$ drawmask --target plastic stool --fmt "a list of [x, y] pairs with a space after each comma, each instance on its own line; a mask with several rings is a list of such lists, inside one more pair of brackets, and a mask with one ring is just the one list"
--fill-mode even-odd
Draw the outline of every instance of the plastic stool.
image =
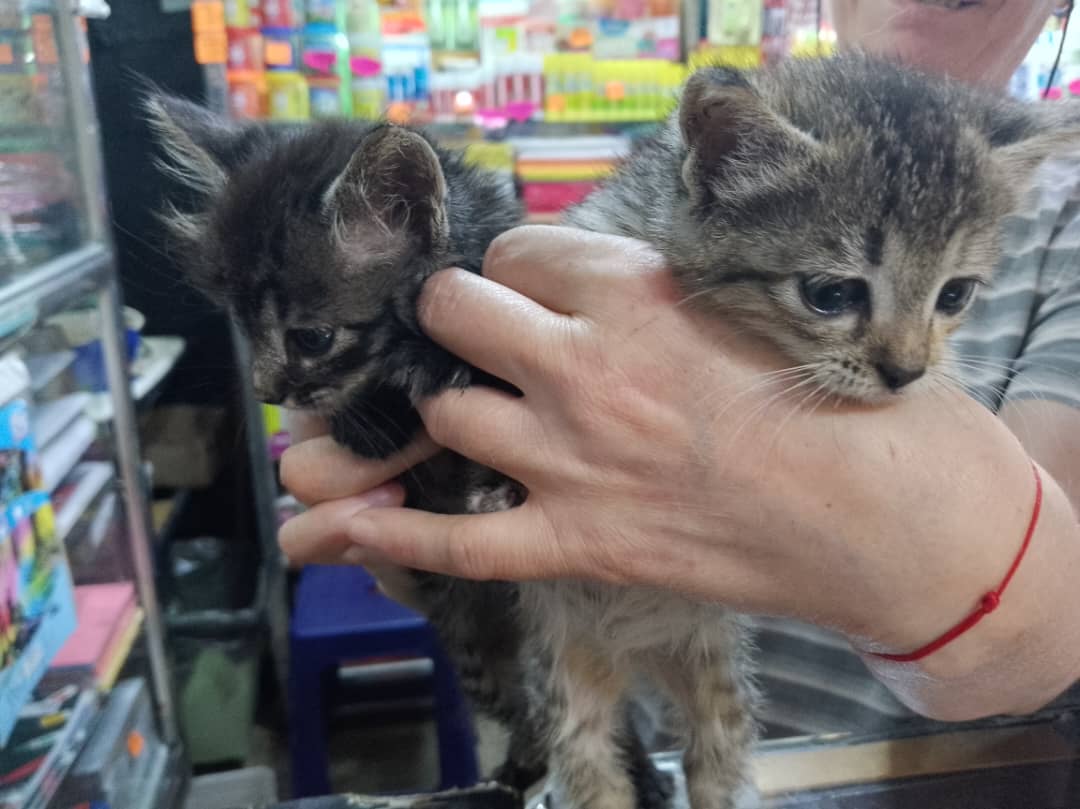
[[471, 786], [479, 780], [471, 715], [458, 686], [457, 679], [442, 650], [432, 627], [421, 616], [380, 594], [371, 575], [356, 566], [308, 566], [300, 574], [290, 629], [289, 734], [294, 798], [328, 794], [330, 787], [325, 737], [324, 704], [327, 675], [333, 673], [341, 663], [388, 655], [409, 655], [432, 660], [434, 695], [440, 762], [440, 788]]

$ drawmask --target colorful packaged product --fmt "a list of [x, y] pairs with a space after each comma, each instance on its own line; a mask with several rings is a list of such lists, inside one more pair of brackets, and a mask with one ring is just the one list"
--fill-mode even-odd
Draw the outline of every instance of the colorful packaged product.
[[302, 40], [300, 32], [291, 28], [275, 27], [263, 27], [262, 32], [264, 47], [264, 61], [267, 68], [281, 70], [297, 71], [301, 69], [302, 47]]
[[52, 507], [45, 492], [34, 491], [24, 494], [8, 506], [0, 530], [0, 747], [6, 742], [20, 711], [52, 660], [76, 627], [74, 591], [62, 545], [56, 536]]
[[273, 120], [296, 121], [308, 120], [310, 116], [310, 103], [307, 83], [299, 72], [288, 70], [272, 70], [267, 73], [268, 117]]
[[225, 24], [229, 27], [235, 27], [242, 28], [252, 25], [252, 18], [249, 0], [225, 0], [224, 5]]
[[350, 63], [353, 74], [351, 86], [353, 115], [358, 118], [376, 120], [381, 116], [386, 104], [386, 81], [381, 75], [381, 66], [379, 62], [363, 58], [352, 58]]
[[227, 28], [228, 49], [227, 68], [233, 71], [261, 71], [265, 68], [263, 36], [258, 29], [250, 28]]
[[0, 507], [13, 502], [25, 492], [39, 488], [41, 484], [41, 472], [31, 430], [29, 403], [24, 399], [18, 398], [0, 408]]
[[261, 23], [264, 27], [277, 28], [298, 28], [304, 24], [304, 17], [301, 3], [297, 0], [263, 0], [260, 7], [261, 15]]
[[230, 114], [235, 118], [244, 119], [258, 119], [265, 116], [266, 81], [264, 74], [253, 71], [229, 71], [227, 78], [228, 82], [228, 102]]

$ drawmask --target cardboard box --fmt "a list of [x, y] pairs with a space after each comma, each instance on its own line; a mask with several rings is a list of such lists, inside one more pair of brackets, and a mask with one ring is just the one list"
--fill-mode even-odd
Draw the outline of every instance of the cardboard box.
[[141, 424], [141, 437], [145, 458], [153, 466], [153, 483], [155, 487], [176, 488], [205, 488], [212, 485], [221, 466], [224, 443], [225, 412], [221, 409], [181, 405], [156, 408], [147, 414]]

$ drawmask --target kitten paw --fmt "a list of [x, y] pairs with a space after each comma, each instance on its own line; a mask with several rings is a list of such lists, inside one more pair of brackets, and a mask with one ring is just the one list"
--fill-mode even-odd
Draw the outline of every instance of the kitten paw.
[[543, 765], [529, 765], [523, 764], [508, 758], [504, 763], [497, 768], [492, 775], [492, 780], [509, 787], [523, 795], [545, 778], [548, 769]]
[[649, 759], [647, 766], [631, 765], [631, 774], [635, 795], [635, 809], [669, 809], [676, 793], [676, 785], [674, 776], [670, 773], [659, 770]]
[[526, 498], [524, 490], [520, 485], [512, 481], [505, 481], [497, 485], [481, 487], [469, 493], [466, 499], [468, 513], [492, 513], [511, 509], [522, 504]]

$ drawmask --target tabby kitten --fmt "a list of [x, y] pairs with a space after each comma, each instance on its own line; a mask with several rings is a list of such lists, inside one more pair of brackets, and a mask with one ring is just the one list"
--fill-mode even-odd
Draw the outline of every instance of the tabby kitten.
[[[238, 322], [251, 344], [254, 388], [261, 401], [315, 411], [328, 419], [335, 440], [366, 457], [386, 457], [413, 438], [421, 422], [412, 402], [449, 386], [469, 384], [472, 371], [422, 335], [416, 320], [416, 300], [424, 280], [440, 268], [454, 265], [478, 272], [487, 246], [496, 235], [520, 222], [522, 210], [511, 181], [467, 165], [460, 154], [438, 148], [421, 134], [404, 128], [355, 122], [329, 122], [291, 127], [227, 121], [188, 101], [151, 95], [144, 107], [165, 154], [161, 167], [195, 194], [184, 210], [170, 204], [165, 222], [182, 258], [188, 280]], [[396, 571], [394, 594], [431, 619], [474, 705], [508, 725], [511, 749], [498, 777], [519, 789], [542, 775], [545, 764], [543, 741], [527, 715], [520, 630], [515, 618], [517, 590], [510, 584], [470, 582], [411, 571]], [[509, 505], [522, 495], [515, 486], [459, 457], [445, 452], [404, 479], [409, 505], [439, 512], [465, 512], [470, 499], [476, 506]]]
[[[190, 281], [236, 319], [252, 345], [254, 388], [263, 401], [316, 411], [329, 419], [334, 439], [365, 457], [384, 457], [406, 445], [421, 424], [413, 402], [447, 387], [479, 382], [500, 384], [453, 358], [423, 335], [416, 322], [416, 300], [424, 280], [441, 267], [456, 266], [479, 273], [486, 248], [495, 236], [519, 223], [522, 212], [511, 181], [466, 165], [459, 153], [439, 148], [418, 132], [394, 126], [341, 121], [289, 127], [232, 123], [179, 99], [153, 95], [146, 103], [147, 115], [165, 151], [164, 169], [195, 193], [191, 211], [171, 207], [165, 221], [180, 247]], [[391, 595], [429, 617], [475, 706], [503, 723], [510, 733], [508, 757], [494, 777], [522, 791], [544, 776], [548, 754], [542, 703], [528, 697], [545, 678], [517, 617], [518, 591], [511, 583], [478, 583], [401, 569], [377, 572], [383, 584], [392, 580]], [[447, 514], [510, 508], [525, 497], [518, 484], [454, 454], [445, 453], [414, 469], [404, 480], [409, 506]], [[671, 781], [655, 770], [633, 732], [621, 729], [619, 747], [645, 807], [661, 805], [671, 795]]]
[[[863, 57], [851, 56], [825, 61], [799, 60], [761, 73], [705, 68], [688, 79], [678, 112], [659, 134], [640, 145], [613, 179], [563, 218], [570, 226], [642, 239], [661, 251], [690, 302], [775, 344], [814, 392], [869, 403], [886, 403], [943, 364], [947, 336], [958, 326], [978, 286], [987, 282], [998, 257], [998, 233], [1043, 157], [1080, 145], [1080, 116], [1073, 107], [1029, 107]], [[546, 644], [552, 667], [546, 702], [556, 707], [551, 766], [558, 809], [630, 809], [633, 791], [618, 752], [618, 711], [630, 676], [643, 673], [665, 688], [686, 716], [685, 769], [692, 809], [730, 809], [750, 776], [748, 756], [754, 736], [754, 695], [746, 637], [738, 616], [717, 605], [692, 602], [668, 592], [564, 581], [522, 584], [522, 600]]]

